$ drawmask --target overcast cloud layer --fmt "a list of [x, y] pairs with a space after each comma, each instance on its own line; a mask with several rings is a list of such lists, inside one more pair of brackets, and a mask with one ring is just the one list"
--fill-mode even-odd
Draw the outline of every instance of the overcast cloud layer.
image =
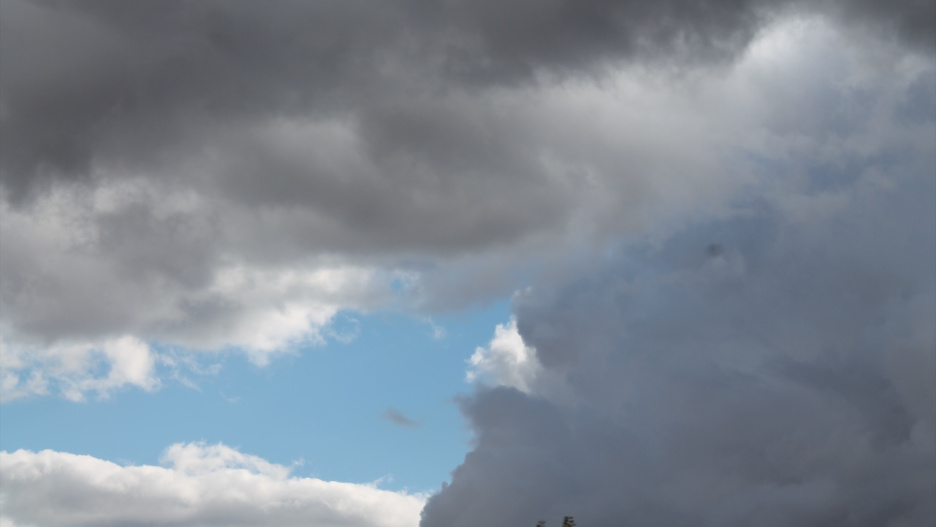
[[[257, 364], [298, 344], [322, 341], [323, 329], [340, 309], [460, 307], [503, 296], [542, 267], [563, 266], [569, 254], [583, 255], [622, 235], [716, 211], [777, 175], [769, 163], [809, 153], [825, 164], [885, 155], [915, 131], [893, 123], [893, 111], [914, 114], [926, 128], [931, 96], [932, 4], [925, 2], [810, 3], [809, 12], [795, 2], [535, 2], [283, 2], [272, 8], [249, 2], [32, 2], [4, 0], [0, 20], [1, 251], [0, 255], [4, 396], [73, 390], [75, 386], [157, 386], [147, 371], [116, 385], [88, 376], [94, 365], [115, 365], [114, 343], [131, 339], [199, 349], [245, 350]], [[149, 351], [142, 363], [160, 363]]]
[[[925, 1], [476, 1], [162, 2], [1, 0], [0, 10], [0, 398], [56, 394], [77, 400], [126, 388], [159, 389], [159, 367], [175, 368], [175, 357], [159, 349], [240, 351], [262, 366], [278, 353], [327, 339], [329, 322], [340, 310], [398, 309], [428, 313], [503, 297], [516, 289], [515, 316], [470, 360], [468, 378], [490, 384], [462, 402], [477, 437], [475, 448], [423, 512], [422, 526], [532, 524], [574, 514], [583, 527], [679, 525], [916, 526], [935, 522], [936, 363], [936, 3]], [[158, 509], [167, 524], [226, 524], [211, 478], [242, 477], [245, 525], [307, 523], [328, 514], [337, 525], [384, 525], [376, 513], [348, 523], [301, 486], [330, 484], [222, 464], [197, 474], [174, 467], [123, 467], [64, 453], [3, 453], [4, 520], [18, 525], [128, 524]], [[402, 506], [398, 524], [412, 524], [419, 499], [372, 490], [376, 508]], [[106, 519], [67, 508], [76, 494], [127, 506]], [[152, 489], [139, 495], [100, 485], [93, 475], [100, 467]], [[298, 507], [265, 509], [250, 499], [260, 486]], [[199, 457], [240, 456], [233, 451], [188, 445]], [[25, 497], [62, 507], [10, 508]], [[400, 425], [413, 422], [390, 408], [386, 417]]]

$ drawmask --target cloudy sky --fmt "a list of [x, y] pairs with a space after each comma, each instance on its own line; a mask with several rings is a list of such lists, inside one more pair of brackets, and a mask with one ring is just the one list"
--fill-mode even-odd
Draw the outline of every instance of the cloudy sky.
[[195, 526], [450, 527], [555, 524], [572, 514], [582, 527], [776, 526], [913, 527], [936, 523], [936, 4], [927, 0], [658, 0], [384, 0], [245, 1], [0, 0], [0, 527]]

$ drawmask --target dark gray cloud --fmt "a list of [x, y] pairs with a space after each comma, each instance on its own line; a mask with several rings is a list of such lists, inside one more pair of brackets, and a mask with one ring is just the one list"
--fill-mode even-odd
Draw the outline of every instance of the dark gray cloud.
[[398, 426], [411, 428], [420, 426], [418, 422], [411, 419], [401, 412], [393, 408], [389, 408], [382, 414], [382, 418]]
[[582, 525], [701, 526], [924, 526], [936, 521], [936, 290], [936, 186], [933, 176], [933, 153], [918, 160], [889, 166], [885, 176], [870, 168], [843, 176], [832, 190], [826, 184], [794, 195], [785, 193], [743, 204], [735, 216], [696, 224], [652, 244], [626, 243], [609, 263], [560, 287], [544, 283], [514, 300], [517, 326], [527, 345], [534, 346], [547, 378], [529, 395], [504, 387], [483, 389], [462, 404], [476, 434], [476, 445], [452, 475], [452, 482], [429, 501], [423, 515], [423, 527], [489, 524], [532, 525], [538, 518], [574, 515]]
[[61, 342], [94, 342], [126, 336], [192, 347], [274, 350], [302, 339], [319, 339], [317, 331], [338, 309], [450, 309], [505, 296], [536, 274], [561, 274], [568, 261], [589, 258], [607, 242], [660, 223], [672, 227], [690, 216], [719, 209], [750, 187], [796, 186], [799, 175], [815, 168], [801, 163], [777, 178], [776, 163], [808, 158], [836, 173], [928, 146], [934, 84], [930, 56], [904, 44], [923, 40], [903, 20], [925, 20], [926, 8], [913, 3], [861, 4], [734, 1], [702, 2], [433, 2], [425, 0], [286, 2], [271, 7], [243, 1], [154, 2], [6, 0], [0, 4], [0, 269], [2, 338], [40, 351]]
[[904, 43], [930, 53], [936, 52], [936, 6], [931, 2], [912, 0], [902, 0], [891, 2], [876, 0], [859, 0], [846, 2], [825, 2], [825, 7], [840, 16], [844, 15], [845, 20], [855, 23], [862, 29], [885, 34], [892, 38], [895, 37]]
[[[934, 212], [934, 3], [921, 1], [514, 1], [344, 0], [266, 4], [243, 1], [0, 1], [0, 292], [3, 386], [18, 394], [46, 390], [47, 377], [85, 378], [72, 369], [92, 346], [128, 335], [147, 341], [215, 349], [246, 348], [258, 361], [298, 340], [313, 339], [338, 309], [399, 305], [435, 310], [504, 295], [535, 274], [539, 286], [516, 301], [517, 328], [542, 362], [526, 394], [503, 388], [484, 389], [463, 402], [478, 443], [424, 513], [424, 526], [532, 524], [538, 519], [573, 515], [584, 525], [917, 526], [934, 521]], [[620, 238], [632, 240], [610, 259], [604, 249]], [[142, 343], [131, 358], [150, 365], [151, 351]], [[390, 409], [385, 418], [410, 422]]]
[[[435, 121], [464, 122], [440, 104], [410, 116], [393, 109], [401, 96], [419, 92], [431, 96], [472, 85], [475, 89], [530, 80], [540, 70], [576, 75], [599, 65], [634, 60], [682, 66], [733, 59], [778, 11], [803, 8], [799, 3], [750, 0], [641, 2], [605, 0], [434, 2], [429, 0], [282, 2], [273, 8], [249, 2], [136, 2], [129, 4], [107, 0], [72, 2], [9, 0], [2, 6], [2, 124], [0, 134], [4, 147], [2, 183], [10, 199], [21, 199], [57, 178], [86, 178], [98, 167], [117, 163], [122, 171], [163, 165], [211, 146], [219, 131], [247, 126], [279, 116], [318, 118], [324, 116], [384, 115], [365, 119], [380, 150], [381, 127], [393, 127], [395, 150], [432, 148], [425, 158], [479, 159], [475, 140], [462, 141]], [[931, 2], [861, 2], [805, 3], [932, 48], [934, 17]], [[434, 128], [443, 133], [427, 146], [420, 140]]]
[[[3, 4], [3, 100], [4, 184], [14, 198], [51, 177], [87, 177], [96, 163], [115, 161], [135, 167], [165, 164], [166, 158], [202, 149], [218, 130], [288, 113], [308, 113], [314, 100], [316, 110], [327, 112], [345, 92], [364, 97], [372, 83], [373, 58], [397, 25], [382, 23], [381, 7], [342, 2], [284, 3], [280, 9], [266, 9], [248, 2], [143, 2], [132, 5], [104, 1], [71, 3], [12, 1]], [[348, 91], [344, 87], [353, 83], [361, 88]]]

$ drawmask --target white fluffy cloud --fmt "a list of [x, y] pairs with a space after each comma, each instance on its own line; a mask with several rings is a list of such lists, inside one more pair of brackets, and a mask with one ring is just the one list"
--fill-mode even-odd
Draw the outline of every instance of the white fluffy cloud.
[[[95, 345], [91, 344], [53, 345], [39, 351], [5, 346], [0, 347], [0, 366], [2, 373], [0, 380], [0, 401], [6, 401], [30, 395], [41, 395], [55, 391], [74, 401], [83, 401], [87, 393], [94, 392], [101, 397], [107, 397], [113, 390], [133, 386], [149, 391], [158, 387], [160, 382], [156, 375], [156, 356], [145, 342], [130, 336], [106, 340]], [[103, 369], [104, 373], [96, 373]]]
[[526, 345], [518, 332], [515, 319], [511, 318], [507, 324], [496, 326], [494, 337], [486, 348], [478, 347], [469, 360], [470, 368], [465, 376], [469, 382], [480, 380], [488, 384], [513, 387], [523, 392], [530, 392], [542, 369], [536, 356], [536, 350]]
[[0, 509], [4, 526], [29, 527], [92, 527], [146, 525], [198, 527], [223, 526], [266, 527], [415, 527], [425, 499], [421, 496], [382, 490], [371, 484], [340, 483], [290, 475], [292, 468], [274, 464], [223, 445], [174, 444], [166, 450], [161, 466], [124, 466], [92, 457], [52, 451], [32, 451], [0, 452]]
[[149, 390], [159, 385], [154, 366], [161, 359], [149, 344], [154, 342], [191, 350], [230, 350], [246, 354], [254, 364], [264, 365], [277, 353], [288, 352], [297, 345], [324, 342], [322, 331], [340, 309], [366, 309], [379, 299], [393, 297], [390, 285], [398, 274], [364, 266], [333, 262], [323, 258], [291, 263], [246, 261], [237, 251], [229, 250], [223, 239], [228, 233], [211, 225], [218, 219], [197, 193], [177, 193], [142, 179], [105, 183], [92, 190], [60, 187], [24, 210], [0, 203], [0, 238], [3, 242], [0, 310], [5, 315], [0, 323], [0, 397], [6, 400], [30, 394], [61, 393], [72, 399], [82, 399], [87, 391], [104, 395], [116, 388], [133, 385]]

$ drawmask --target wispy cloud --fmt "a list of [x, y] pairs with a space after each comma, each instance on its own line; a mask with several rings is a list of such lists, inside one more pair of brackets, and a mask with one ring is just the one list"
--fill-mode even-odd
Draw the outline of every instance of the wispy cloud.
[[412, 428], [421, 426], [418, 422], [411, 419], [398, 410], [391, 408], [387, 408], [385, 412], [382, 414], [382, 418], [398, 426]]

